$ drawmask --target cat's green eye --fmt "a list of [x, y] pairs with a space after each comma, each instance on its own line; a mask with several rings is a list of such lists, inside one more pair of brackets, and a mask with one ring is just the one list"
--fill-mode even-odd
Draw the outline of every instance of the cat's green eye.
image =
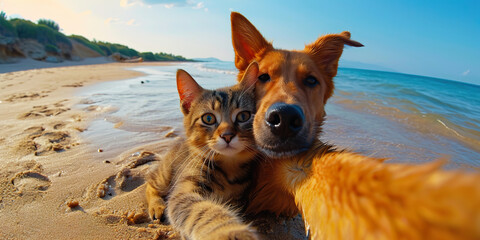
[[212, 125], [216, 123], [216, 119], [214, 114], [210, 113], [207, 113], [203, 115], [201, 119], [202, 119], [202, 122], [208, 125]]
[[248, 121], [250, 119], [251, 115], [252, 114], [248, 111], [243, 111], [239, 113], [238, 113], [236, 117], [236, 121], [241, 123], [244, 122]]

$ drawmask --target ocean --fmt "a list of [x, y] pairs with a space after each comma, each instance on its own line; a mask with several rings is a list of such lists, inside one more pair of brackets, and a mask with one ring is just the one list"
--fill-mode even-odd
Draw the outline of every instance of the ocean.
[[[327, 117], [321, 139], [336, 146], [371, 156], [390, 159], [391, 162], [421, 163], [440, 158], [448, 160], [447, 168], [480, 168], [480, 86], [435, 78], [380, 71], [340, 68], [335, 79], [335, 93], [326, 106]], [[78, 94], [83, 100], [76, 107], [86, 109], [98, 109], [98, 117], [83, 134], [92, 143], [102, 149], [117, 149], [112, 154], [139, 146], [164, 140], [167, 133], [172, 131], [182, 135], [182, 122], [183, 116], [179, 108], [179, 100], [176, 88], [175, 74], [177, 69], [182, 68], [188, 72], [205, 88], [216, 88], [236, 84], [236, 70], [232, 62], [207, 62], [181, 63], [170, 66], [132, 67], [132, 70], [143, 72], [147, 75], [132, 79], [100, 83], [83, 89]]]

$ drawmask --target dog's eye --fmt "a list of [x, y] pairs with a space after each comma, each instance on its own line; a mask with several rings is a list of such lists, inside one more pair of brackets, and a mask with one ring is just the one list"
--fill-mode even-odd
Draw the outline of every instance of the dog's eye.
[[208, 113], [204, 114], [201, 118], [203, 123], [204, 123], [208, 125], [212, 125], [216, 123], [216, 119], [214, 115], [211, 113]]
[[317, 85], [318, 83], [318, 82], [316, 78], [310, 75], [311, 76], [306, 77], [303, 81], [305, 85], [309, 87], [313, 87]]
[[261, 75], [257, 78], [261, 81], [264, 82], [266, 82], [270, 81], [270, 78], [269, 74], [266, 73]]

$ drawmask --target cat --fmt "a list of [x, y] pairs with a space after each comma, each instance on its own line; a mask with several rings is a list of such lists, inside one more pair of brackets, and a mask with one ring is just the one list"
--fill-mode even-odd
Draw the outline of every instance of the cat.
[[180, 97], [181, 109], [184, 115], [185, 138], [180, 140], [161, 160], [157, 168], [148, 175], [146, 193], [149, 214], [152, 219], [160, 219], [166, 210], [166, 217], [176, 230], [186, 239], [258, 239], [257, 234], [249, 225], [243, 222], [237, 211], [246, 206], [247, 190], [252, 182], [256, 161], [257, 152], [255, 146], [252, 129], [252, 124], [256, 106], [254, 88], [258, 75], [258, 64], [254, 61], [248, 68], [244, 77], [238, 84], [230, 87], [213, 90], [206, 90], [199, 86], [189, 74], [182, 70], [177, 70], [177, 86]]

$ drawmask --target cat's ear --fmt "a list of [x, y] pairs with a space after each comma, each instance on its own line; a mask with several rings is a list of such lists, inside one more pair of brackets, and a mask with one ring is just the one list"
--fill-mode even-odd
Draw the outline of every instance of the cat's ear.
[[177, 72], [177, 77], [176, 75], [177, 83], [177, 89], [180, 97], [181, 107], [182, 112], [186, 115], [190, 112], [190, 108], [193, 101], [196, 98], [200, 95], [203, 90], [203, 89], [187, 72], [181, 69], [180, 68]]
[[258, 79], [259, 67], [258, 63], [256, 61], [252, 61], [254, 62], [251, 62], [245, 71], [245, 72], [242, 79], [240, 80], [240, 84], [247, 89], [253, 88], [251, 89], [253, 89]]

